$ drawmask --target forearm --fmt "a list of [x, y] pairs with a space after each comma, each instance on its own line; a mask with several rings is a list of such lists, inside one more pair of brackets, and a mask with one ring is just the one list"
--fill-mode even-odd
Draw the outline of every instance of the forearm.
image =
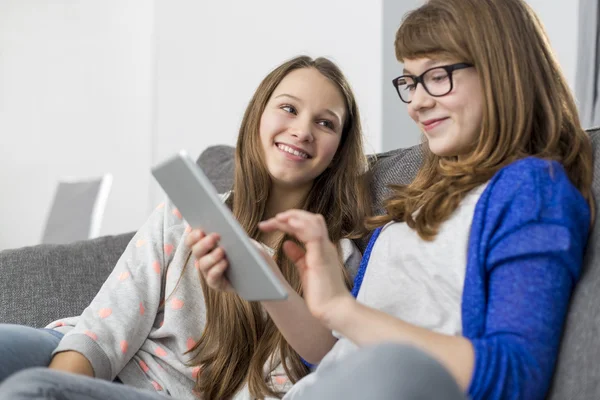
[[67, 351], [56, 354], [52, 359], [48, 368], [62, 371], [94, 377], [94, 371], [91, 364], [88, 359], [81, 354], [75, 351]]
[[400, 342], [413, 345], [430, 354], [449, 370], [463, 390], [467, 390], [473, 373], [474, 365], [474, 351], [471, 342], [462, 336], [453, 336], [441, 334], [405, 322], [388, 314], [358, 303], [353, 297], [349, 296], [344, 298], [323, 317], [324, 324], [331, 329], [339, 332], [359, 346], [363, 346], [385, 342]]
[[319, 363], [321, 360], [333, 346], [337, 340], [332, 334], [330, 330], [326, 327], [316, 318], [309, 311], [303, 298], [290, 288], [288, 289], [288, 298], [284, 301], [269, 301], [261, 302], [266, 311], [267, 311], [286, 340], [303, 359], [312, 364]]

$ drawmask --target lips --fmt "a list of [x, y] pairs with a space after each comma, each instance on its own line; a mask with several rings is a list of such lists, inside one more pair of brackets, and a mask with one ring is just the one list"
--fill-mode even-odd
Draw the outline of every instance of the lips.
[[312, 157], [309, 153], [302, 149], [295, 146], [283, 143], [276, 143], [277, 148], [282, 151], [301, 158], [308, 159], [312, 158]]
[[432, 130], [442, 123], [449, 118], [447, 117], [443, 117], [445, 118], [441, 118], [431, 119], [421, 122], [425, 131], [429, 131]]
[[424, 121], [421, 122], [425, 127], [430, 126], [438, 122], [440, 122], [447, 119], [449, 117], [445, 117], [441, 118], [431, 119]]

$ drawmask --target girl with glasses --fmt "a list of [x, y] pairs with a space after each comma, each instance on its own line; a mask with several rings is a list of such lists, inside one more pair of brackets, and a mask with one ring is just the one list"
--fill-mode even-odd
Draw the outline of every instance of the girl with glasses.
[[403, 74], [392, 82], [408, 112], [424, 134], [422, 166], [411, 184], [395, 186], [385, 205], [385, 214], [368, 219], [367, 226], [374, 229], [352, 292], [346, 289], [334, 263], [335, 251], [326, 234], [326, 222], [303, 210], [289, 210], [261, 224], [264, 231], [283, 231], [301, 240], [303, 248], [288, 242], [284, 248], [299, 269], [308, 308], [340, 338], [320, 364], [315, 373], [297, 383], [285, 399], [309, 398], [446, 399], [544, 399], [550, 386], [571, 294], [580, 276], [585, 246], [594, 212], [592, 193], [592, 146], [589, 138], [579, 123], [576, 106], [537, 16], [523, 0], [430, 0], [404, 18], [395, 40], [396, 57], [404, 66]]

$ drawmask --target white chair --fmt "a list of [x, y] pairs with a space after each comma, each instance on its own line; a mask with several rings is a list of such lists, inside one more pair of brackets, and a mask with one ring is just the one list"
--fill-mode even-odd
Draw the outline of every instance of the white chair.
[[52, 205], [49, 212], [41, 240], [42, 244], [64, 244], [76, 241], [94, 238], [99, 236], [102, 221], [113, 179], [111, 174], [107, 174], [102, 177], [88, 180], [82, 180], [66, 179], [59, 181]]

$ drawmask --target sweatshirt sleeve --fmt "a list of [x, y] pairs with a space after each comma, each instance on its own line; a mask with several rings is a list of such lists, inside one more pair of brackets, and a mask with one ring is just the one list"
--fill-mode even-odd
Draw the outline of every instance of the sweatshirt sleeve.
[[571, 294], [579, 277], [590, 223], [589, 207], [579, 192], [573, 187], [560, 164], [537, 160], [505, 173], [495, 184], [487, 201], [486, 220], [489, 234], [477, 255], [484, 270], [485, 299], [482, 306], [485, 317], [481, 333], [470, 337], [475, 351], [475, 366], [468, 392], [472, 399], [544, 399], [552, 378]]
[[139, 349], [147, 338], [153, 326], [162, 297], [163, 276], [175, 250], [180, 248], [179, 244], [185, 228], [180, 213], [169, 202], [159, 205], [128, 245], [118, 261], [114, 269], [91, 303], [83, 312], [74, 328], [64, 336], [53, 354], [66, 351], [76, 351], [88, 359], [93, 367], [95, 377], [108, 380], [112, 380]]

